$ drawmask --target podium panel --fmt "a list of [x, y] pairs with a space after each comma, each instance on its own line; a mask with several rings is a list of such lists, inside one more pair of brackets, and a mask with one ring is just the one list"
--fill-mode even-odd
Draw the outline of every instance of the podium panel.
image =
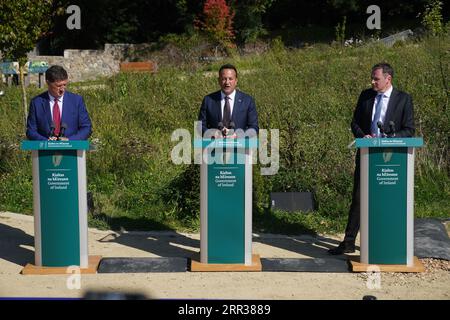
[[33, 205], [35, 225], [35, 265], [41, 267], [54, 267], [77, 266], [88, 268], [87, 205], [86, 166], [85, 150], [89, 149], [89, 142], [85, 141], [23, 141], [22, 150], [32, 150], [33, 178]]
[[406, 240], [407, 230], [407, 199], [406, 195], [407, 189], [407, 148], [392, 148], [373, 148], [369, 149], [369, 204], [369, 262], [379, 264], [407, 264], [407, 244]]
[[201, 264], [236, 264], [251, 266], [253, 262], [252, 251], [252, 148], [256, 147], [257, 143], [256, 139], [204, 139], [195, 146], [202, 149], [202, 159], [200, 181], [201, 205], [200, 212], [201, 217], [200, 260]]
[[[241, 164], [210, 164], [207, 170], [208, 192], [208, 221], [208, 263], [244, 263], [245, 259], [245, 241], [244, 237], [245, 215], [245, 165]], [[237, 149], [232, 152], [238, 152]]]
[[414, 217], [414, 148], [422, 146], [423, 142], [422, 138], [374, 138], [370, 139], [356, 139], [356, 147], [361, 148], [361, 173], [361, 226], [360, 230], [361, 240], [361, 262], [366, 264], [395, 265], [404, 265], [411, 266], [415, 263], [413, 258], [414, 250], [414, 229], [413, 225]]
[[37, 156], [39, 164], [39, 190], [38, 188], [41, 216], [41, 223], [40, 228], [41, 230], [42, 266], [57, 266], [80, 265], [80, 243], [78, 191], [77, 162], [77, 150], [41, 150]]

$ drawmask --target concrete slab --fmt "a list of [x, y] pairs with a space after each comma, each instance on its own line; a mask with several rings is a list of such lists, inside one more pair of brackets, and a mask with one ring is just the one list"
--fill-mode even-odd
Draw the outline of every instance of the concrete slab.
[[153, 258], [137, 257], [121, 257], [119, 258], [106, 258], [102, 259], [97, 272], [100, 273], [129, 273], [170, 272], [186, 272], [188, 261], [186, 258], [170, 257]]
[[414, 254], [419, 258], [432, 258], [450, 260], [450, 239], [443, 223], [436, 219], [425, 218], [421, 219], [415, 219], [414, 226]]

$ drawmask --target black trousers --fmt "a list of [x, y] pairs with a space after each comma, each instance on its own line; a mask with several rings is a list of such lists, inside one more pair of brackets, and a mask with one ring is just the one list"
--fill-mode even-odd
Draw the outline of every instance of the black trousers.
[[355, 160], [355, 168], [353, 185], [352, 200], [348, 216], [347, 227], [346, 225], [345, 233], [344, 242], [346, 242], [354, 244], [360, 227], [360, 152], [358, 148]]

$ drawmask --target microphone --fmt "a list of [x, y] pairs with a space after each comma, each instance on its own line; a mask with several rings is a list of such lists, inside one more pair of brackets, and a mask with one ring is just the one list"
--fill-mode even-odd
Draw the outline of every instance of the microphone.
[[54, 137], [55, 135], [54, 133], [55, 129], [55, 125], [54, 121], [52, 121], [50, 127], [51, 131], [50, 132], [49, 137]]
[[395, 132], [395, 123], [394, 121], [390, 121], [389, 123], [390, 133], [390, 137], [395, 137], [396, 133]]
[[[224, 134], [223, 133], [224, 127], [223, 122], [218, 122], [217, 126], [217, 130], [220, 131], [220, 132], [223, 137]], [[218, 138], [217, 133], [216, 133], [213, 138], [215, 139]]]
[[[234, 132], [235, 128], [235, 124], [234, 122], [230, 122], [228, 128], [226, 128], [230, 130], [226, 133], [227, 137], [228, 135], [232, 135]], [[225, 133], [224, 134], [225, 136]]]
[[386, 135], [384, 131], [383, 125], [384, 124], [380, 121], [377, 122], [377, 127], [378, 127], [380, 131], [381, 137], [384, 137], [382, 138], [386, 137]]
[[58, 138], [59, 140], [61, 137], [65, 137], [65, 130], [67, 129], [67, 125], [66, 123], [62, 123], [61, 125], [60, 132]]

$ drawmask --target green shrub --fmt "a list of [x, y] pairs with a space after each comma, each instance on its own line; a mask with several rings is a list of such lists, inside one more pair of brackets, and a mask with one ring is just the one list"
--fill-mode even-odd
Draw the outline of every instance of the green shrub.
[[443, 21], [442, 10], [443, 3], [438, 0], [431, 0], [426, 6], [423, 15], [422, 19], [422, 23], [428, 30], [433, 36], [441, 35], [443, 33], [444, 29]]
[[[353, 139], [349, 127], [356, 101], [361, 90], [370, 86], [370, 68], [378, 61], [389, 61], [396, 70], [394, 86], [412, 94], [415, 110], [417, 136], [424, 136], [425, 146], [416, 152], [416, 212], [418, 216], [448, 216], [449, 200], [449, 148], [450, 124], [448, 85], [450, 38], [446, 34], [443, 41], [431, 38], [393, 48], [376, 45], [353, 47], [312, 46], [302, 50], [288, 50], [278, 43], [267, 54], [244, 57], [237, 56], [229, 59], [239, 69], [239, 88], [253, 96], [256, 101], [261, 129], [280, 129], [280, 168], [278, 174], [271, 176], [260, 176], [260, 164], [253, 166], [253, 182], [254, 224], [256, 230], [293, 233], [305, 231], [320, 232], [343, 231], [351, 197], [355, 150], [346, 148]], [[193, 135], [194, 125], [203, 96], [218, 89], [217, 82], [217, 70], [223, 62], [214, 62], [194, 70], [187, 64], [177, 68], [160, 66], [157, 74], [120, 74], [102, 81], [106, 87], [93, 89], [84, 85], [75, 91], [83, 95], [92, 119], [94, 128], [92, 138], [98, 150], [88, 154], [88, 189], [94, 196], [95, 209], [90, 220], [93, 226], [121, 228], [197, 230], [199, 225], [199, 165], [174, 165], [169, 156], [176, 143], [171, 141], [171, 133], [177, 128], [185, 128]], [[6, 96], [0, 99], [0, 209], [32, 213], [31, 159], [28, 153], [19, 150], [19, 143], [24, 138], [23, 117], [20, 108], [20, 91], [15, 87], [6, 89]], [[270, 191], [309, 191], [314, 193], [318, 206], [317, 211], [306, 215], [270, 211]], [[32, 87], [28, 89], [28, 96], [36, 95], [39, 90]]]

